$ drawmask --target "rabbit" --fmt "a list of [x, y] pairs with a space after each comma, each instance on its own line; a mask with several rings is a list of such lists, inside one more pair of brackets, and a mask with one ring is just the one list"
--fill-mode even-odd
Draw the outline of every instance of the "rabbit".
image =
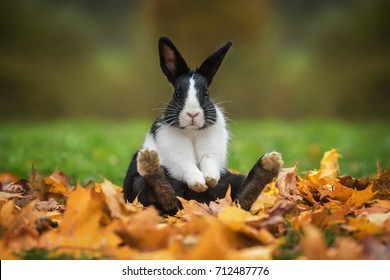
[[230, 172], [226, 166], [229, 135], [223, 111], [210, 98], [209, 87], [226, 54], [233, 43], [229, 41], [211, 55], [194, 71], [190, 70], [182, 56], [173, 43], [167, 37], [161, 37], [158, 44], [159, 56], [161, 69], [174, 89], [172, 97], [164, 112], [155, 121], [146, 136], [143, 145], [133, 156], [124, 180], [123, 189], [125, 201], [132, 202], [137, 198], [145, 206], [153, 205], [163, 214], [175, 214], [182, 206], [177, 197], [181, 197], [188, 200], [193, 199], [199, 202], [208, 204], [212, 201], [225, 196], [229, 186], [231, 187], [231, 198], [237, 201], [243, 209], [249, 210], [265, 186], [276, 177], [283, 162], [280, 154], [276, 152], [267, 153], [258, 160], [247, 176]]

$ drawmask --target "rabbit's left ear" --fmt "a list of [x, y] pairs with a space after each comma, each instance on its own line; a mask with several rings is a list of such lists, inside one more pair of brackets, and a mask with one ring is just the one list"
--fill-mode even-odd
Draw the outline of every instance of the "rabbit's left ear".
[[181, 54], [174, 45], [169, 39], [165, 37], [161, 37], [159, 40], [159, 49], [160, 65], [163, 72], [167, 77], [170, 83], [174, 85], [177, 78], [185, 74], [187, 74], [190, 70]]
[[208, 83], [208, 85], [210, 85], [214, 76], [219, 68], [228, 50], [229, 50], [233, 43], [232, 41], [229, 41], [222, 47], [216, 51], [204, 61], [201, 65], [197, 70], [198, 73], [205, 77]]

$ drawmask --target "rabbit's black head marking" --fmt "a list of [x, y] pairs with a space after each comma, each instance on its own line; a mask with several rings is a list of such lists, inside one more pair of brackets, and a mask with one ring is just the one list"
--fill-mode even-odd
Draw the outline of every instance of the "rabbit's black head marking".
[[227, 52], [232, 45], [230, 41], [207, 58], [196, 71], [191, 71], [181, 54], [170, 40], [162, 36], [159, 41], [159, 49], [160, 65], [163, 72], [174, 88], [173, 96], [163, 115], [155, 122], [152, 131], [156, 131], [161, 125], [165, 124], [182, 129], [190, 128], [191, 129], [204, 129], [216, 123], [217, 119], [217, 111], [215, 106], [210, 98], [208, 89]]

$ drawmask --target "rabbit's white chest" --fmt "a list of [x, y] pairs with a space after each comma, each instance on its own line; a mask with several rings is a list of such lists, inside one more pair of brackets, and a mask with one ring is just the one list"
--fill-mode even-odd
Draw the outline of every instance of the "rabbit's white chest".
[[214, 177], [218, 177], [220, 172], [225, 168], [227, 149], [228, 135], [222, 113], [219, 110], [219, 119], [216, 124], [207, 128], [202, 130], [184, 129], [179, 129], [174, 127], [162, 125], [155, 134], [148, 133], [144, 142], [143, 148], [157, 151], [161, 163], [168, 171], [173, 178], [186, 181], [188, 176], [200, 172], [209, 176], [209, 172]]

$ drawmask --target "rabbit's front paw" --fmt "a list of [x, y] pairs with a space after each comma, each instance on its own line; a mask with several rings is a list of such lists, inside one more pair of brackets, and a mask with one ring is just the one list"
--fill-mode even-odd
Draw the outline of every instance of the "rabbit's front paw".
[[189, 187], [192, 191], [200, 193], [201, 192], [205, 192], [208, 188], [208, 186], [204, 184], [198, 183], [196, 183], [192, 185], [188, 185]]
[[203, 192], [207, 190], [208, 188], [208, 186], [207, 186], [204, 178], [202, 173], [199, 171], [197, 172], [192, 172], [195, 174], [193, 174], [187, 178], [186, 177], [186, 182], [188, 186], [192, 191], [197, 192]]
[[216, 186], [217, 185], [220, 178], [220, 172], [218, 167], [216, 163], [213, 161], [209, 159], [206, 159], [202, 161], [200, 168], [201, 172], [202, 172], [206, 182], [207, 186], [208, 186], [212, 188]]
[[137, 162], [137, 169], [138, 173], [142, 176], [153, 174], [159, 171], [160, 165], [160, 161], [157, 152], [153, 150], [146, 149], [142, 149], [138, 151]]
[[207, 186], [211, 187], [211, 188], [215, 187], [218, 183], [219, 180], [214, 178], [209, 177], [205, 177], [205, 179]]

